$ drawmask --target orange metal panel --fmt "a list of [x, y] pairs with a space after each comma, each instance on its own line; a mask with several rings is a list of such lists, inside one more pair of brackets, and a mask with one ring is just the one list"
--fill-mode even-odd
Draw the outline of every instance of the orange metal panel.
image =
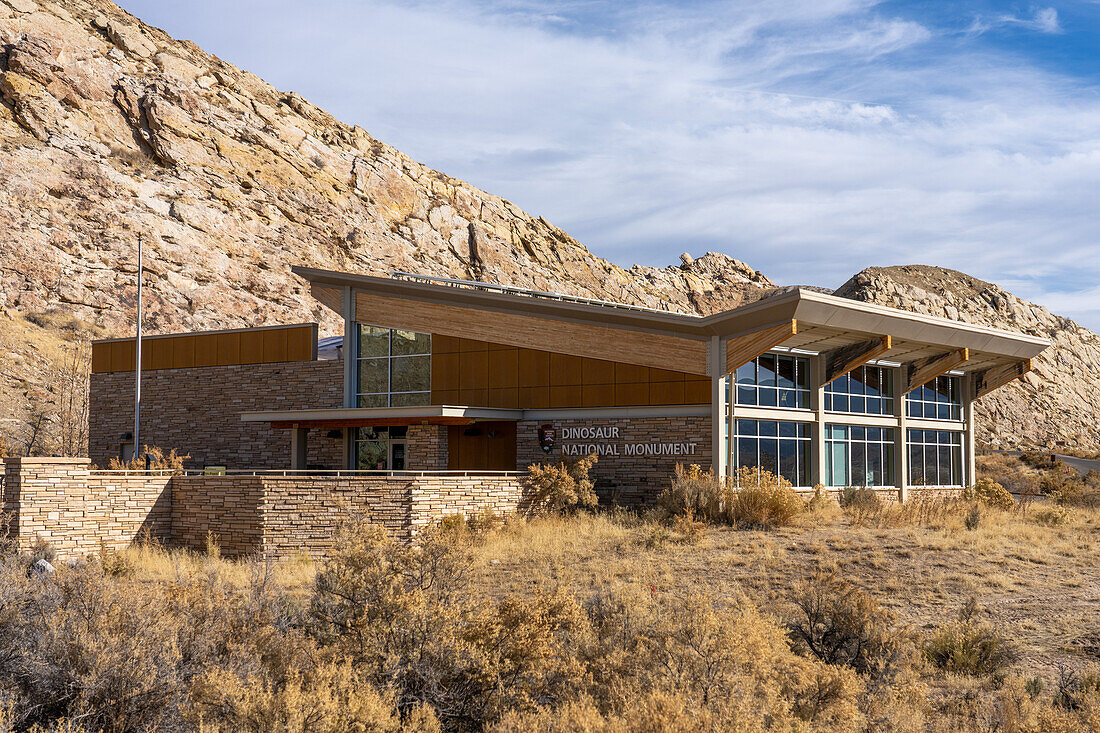
[[650, 381], [652, 372], [660, 372], [664, 371], [643, 366], [620, 363], [614, 363], [614, 381], [622, 383], [638, 383]]
[[581, 357], [552, 353], [550, 353], [550, 386], [565, 386], [574, 385], [579, 386], [582, 382], [582, 362]]
[[564, 408], [581, 407], [583, 402], [582, 387], [578, 384], [577, 385], [561, 386], [551, 386], [549, 390], [549, 408]]
[[433, 389], [430, 396], [431, 404], [436, 405], [458, 405], [460, 397], [458, 389], [448, 390], [435, 390]]
[[458, 405], [465, 406], [488, 407], [488, 389], [462, 389], [458, 391]]
[[507, 409], [518, 409], [519, 399], [519, 390], [515, 387], [510, 388], [494, 389], [488, 389], [488, 407]]
[[685, 384], [682, 380], [678, 382], [654, 382], [649, 385], [650, 397], [650, 404], [655, 405], [672, 405], [685, 404]]
[[134, 371], [136, 364], [136, 348], [134, 340], [129, 340], [122, 342], [117, 342], [113, 344], [112, 355], [112, 371]]
[[432, 354], [450, 354], [459, 352], [461, 339], [454, 337], [432, 333]]
[[682, 382], [689, 377], [683, 372], [652, 368], [650, 371], [650, 376], [649, 378], [651, 382]]
[[103, 373], [112, 371], [112, 351], [113, 343], [92, 343], [91, 373]]
[[437, 391], [455, 390], [460, 387], [459, 369], [460, 365], [460, 353], [437, 353], [433, 352], [431, 359], [431, 389], [433, 393]]
[[210, 334], [200, 334], [195, 336], [195, 353], [194, 366], [199, 367], [212, 366], [217, 365], [217, 336]]
[[300, 326], [287, 329], [287, 361], [311, 361], [314, 357], [317, 338], [317, 326], [309, 326]]
[[155, 339], [143, 340], [142, 347], [142, 369], [157, 370], [171, 368], [173, 356], [172, 351], [172, 339]]
[[604, 360], [588, 358], [582, 358], [582, 384], [588, 385], [603, 384], [612, 384], [615, 380], [615, 362]]
[[490, 350], [488, 354], [488, 385], [492, 388], [518, 388], [518, 366], [519, 362], [518, 349], [514, 348], [508, 348], [504, 350]]
[[472, 351], [460, 353], [459, 384], [460, 389], [485, 389], [489, 387], [488, 370], [488, 351], [476, 352]]
[[541, 386], [539, 387], [519, 387], [519, 409], [545, 409], [549, 407], [549, 386]]
[[518, 353], [518, 386], [523, 388], [547, 387], [550, 382], [550, 355], [546, 352], [529, 349], [520, 349]]
[[236, 334], [239, 338], [239, 361], [236, 363], [245, 364], [254, 364], [263, 362], [263, 336], [262, 332], [254, 331], [249, 332], [247, 331]]
[[285, 329], [275, 329], [273, 330], [265, 330], [259, 332], [262, 338], [262, 363], [272, 363], [288, 361], [288, 331]]
[[649, 385], [645, 383], [620, 383], [615, 385], [614, 390], [614, 404], [618, 406], [645, 405], [649, 405]]
[[241, 333], [228, 333], [226, 334], [217, 334], [214, 336], [216, 340], [216, 351], [217, 355], [216, 360], [216, 365], [233, 365], [241, 363]]
[[195, 336], [178, 336], [164, 339], [164, 341], [170, 343], [171, 353], [171, 360], [168, 368], [189, 368], [195, 366]]
[[684, 404], [697, 404], [710, 403], [711, 395], [711, 385], [709, 379], [701, 379], [693, 378], [685, 381], [685, 391]]
[[459, 339], [460, 343], [460, 350], [462, 353], [475, 352], [488, 352], [488, 342], [462, 338], [464, 339]]
[[582, 406], [587, 408], [610, 407], [615, 405], [615, 393], [616, 389], [615, 385], [609, 384], [587, 384], [582, 386]]

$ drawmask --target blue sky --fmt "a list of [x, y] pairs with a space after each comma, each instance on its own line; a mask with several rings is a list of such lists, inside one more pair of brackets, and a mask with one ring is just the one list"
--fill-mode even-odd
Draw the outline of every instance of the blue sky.
[[644, 2], [501, 0], [338, 2], [334, 0], [123, 0], [124, 7], [140, 18], [310, 100], [430, 165], [506, 198], [566, 229], [596, 252], [622, 265], [674, 263], [680, 252], [722, 251], [747, 262], [781, 283], [837, 286], [865, 266], [920, 263], [947, 266], [987, 279], [1100, 331], [1100, 1], [1022, 3], [843, 0]]

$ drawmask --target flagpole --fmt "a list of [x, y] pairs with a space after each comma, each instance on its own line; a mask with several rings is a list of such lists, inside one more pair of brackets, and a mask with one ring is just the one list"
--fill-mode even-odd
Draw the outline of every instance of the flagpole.
[[139, 456], [140, 446], [141, 394], [142, 358], [142, 297], [143, 275], [142, 242], [142, 235], [138, 234], [138, 241], [137, 302], [136, 315], [136, 356], [135, 411], [135, 418], [133, 436], [133, 447], [132, 460], [136, 462]]

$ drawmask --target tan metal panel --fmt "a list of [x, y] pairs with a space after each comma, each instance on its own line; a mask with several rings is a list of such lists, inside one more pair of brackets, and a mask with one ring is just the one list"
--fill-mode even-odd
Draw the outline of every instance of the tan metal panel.
[[158, 339], [170, 345], [171, 355], [169, 365], [162, 368], [191, 368], [195, 366], [195, 336], [177, 336], [177, 337]]
[[200, 334], [195, 337], [195, 356], [194, 365], [197, 367], [214, 366], [218, 364], [217, 357], [217, 335], [211, 334]]
[[233, 365], [241, 363], [241, 342], [240, 333], [216, 334], [217, 365]]
[[262, 339], [262, 354], [261, 359], [262, 363], [274, 363], [288, 361], [288, 334], [286, 329], [279, 329], [277, 330], [268, 330], [260, 332]]
[[263, 363], [263, 336], [262, 332], [257, 332], [243, 332], [239, 334], [239, 363], [244, 364], [252, 364]]
[[99, 342], [92, 344], [91, 355], [91, 373], [104, 373], [112, 371], [112, 352], [114, 344], [112, 343]]
[[357, 295], [356, 317], [358, 321], [374, 325], [476, 339], [484, 339], [499, 343], [552, 351], [573, 356], [598, 358], [701, 374], [705, 373], [706, 341], [640, 331], [474, 309], [363, 293]]

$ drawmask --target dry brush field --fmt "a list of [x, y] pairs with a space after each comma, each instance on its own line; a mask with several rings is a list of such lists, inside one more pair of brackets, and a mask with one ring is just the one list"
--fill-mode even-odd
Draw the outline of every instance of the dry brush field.
[[544, 516], [504, 522], [492, 517], [448, 521], [410, 548], [394, 543], [376, 528], [353, 517], [326, 561], [221, 559], [215, 537], [204, 555], [142, 545], [41, 576], [26, 570], [32, 558], [8, 552], [0, 563], [0, 730], [113, 731], [655, 731], [794, 730], [1055, 731], [1100, 730], [1100, 510], [1093, 506], [1097, 480], [1067, 477], [1060, 467], [997, 457], [983, 461], [990, 476], [1043, 497], [1009, 505], [998, 485], [985, 481], [964, 500], [886, 504], [858, 491], [803, 502], [778, 485], [723, 502], [712, 502], [705, 475], [684, 473], [651, 514], [581, 510], [591, 487], [559, 470], [548, 479]]

